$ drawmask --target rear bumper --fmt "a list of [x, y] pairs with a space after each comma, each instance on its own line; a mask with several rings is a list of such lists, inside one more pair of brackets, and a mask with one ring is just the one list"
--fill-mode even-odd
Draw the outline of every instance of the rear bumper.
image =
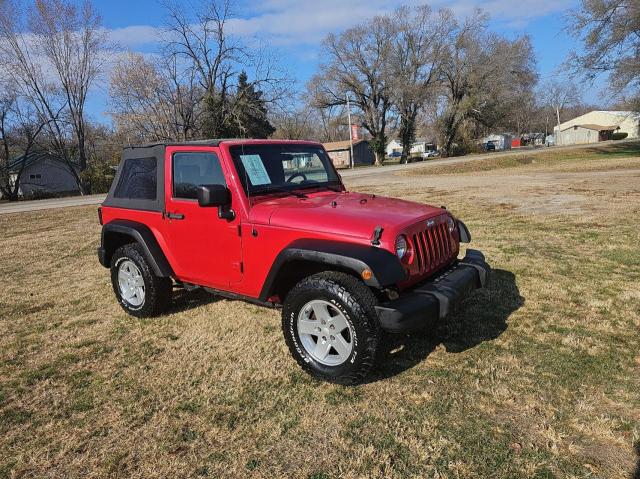
[[397, 333], [417, 330], [435, 320], [444, 318], [452, 311], [461, 300], [474, 290], [485, 287], [488, 283], [490, 275], [490, 267], [486, 262], [483, 254], [476, 250], [467, 250], [467, 255], [434, 280], [418, 285], [411, 290], [402, 294], [399, 298], [376, 306], [377, 311], [381, 326], [385, 331]]

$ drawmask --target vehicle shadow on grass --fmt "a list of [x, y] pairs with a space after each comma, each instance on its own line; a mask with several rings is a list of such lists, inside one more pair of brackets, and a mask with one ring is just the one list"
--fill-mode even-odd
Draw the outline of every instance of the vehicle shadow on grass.
[[635, 470], [632, 474], [631, 478], [634, 479], [640, 479], [640, 440], [639, 440], [635, 442], [634, 447], [637, 456], [638, 456]]
[[172, 296], [172, 301], [167, 313], [170, 314], [182, 312], [193, 309], [199, 306], [205, 305], [217, 301], [219, 298], [212, 294], [202, 289], [197, 289], [190, 291], [180, 288], [174, 288]]
[[415, 366], [425, 360], [441, 343], [447, 352], [454, 353], [463, 352], [480, 344], [498, 338], [507, 328], [507, 321], [510, 315], [524, 304], [524, 298], [520, 295], [515, 275], [509, 271], [497, 269], [492, 271], [491, 281], [488, 287], [477, 291], [460, 305], [458, 311], [438, 324], [434, 324], [422, 331], [400, 335], [387, 335], [383, 343], [383, 349], [379, 365], [369, 381], [372, 382], [394, 376]]

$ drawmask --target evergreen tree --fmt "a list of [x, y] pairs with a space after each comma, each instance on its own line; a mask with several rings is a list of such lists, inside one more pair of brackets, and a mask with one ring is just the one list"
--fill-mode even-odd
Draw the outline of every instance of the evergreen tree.
[[238, 87], [236, 97], [234, 102], [232, 119], [238, 136], [245, 138], [267, 138], [276, 130], [270, 123], [267, 117], [267, 110], [265, 102], [262, 97], [263, 93], [255, 89], [254, 85], [248, 82], [247, 73], [243, 72], [238, 76]]
[[262, 97], [263, 93], [255, 88], [253, 84], [249, 83], [247, 74], [243, 71], [238, 77], [238, 85], [234, 96], [222, 94], [208, 95], [204, 101], [203, 133], [208, 137], [215, 138], [268, 138], [275, 130], [268, 120], [265, 101]]

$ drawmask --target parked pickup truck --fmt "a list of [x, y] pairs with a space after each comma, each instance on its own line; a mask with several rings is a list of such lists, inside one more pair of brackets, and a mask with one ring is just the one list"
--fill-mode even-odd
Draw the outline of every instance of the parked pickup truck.
[[221, 297], [244, 300], [266, 306], [282, 306], [282, 326], [286, 344], [301, 367], [316, 378], [351, 385], [361, 381], [371, 372], [383, 332], [395, 333], [424, 329], [446, 316], [466, 294], [487, 284], [490, 269], [480, 252], [468, 249], [464, 258], [458, 259], [460, 242], [471, 241], [467, 227], [444, 208], [373, 195], [347, 191], [321, 144], [303, 141], [238, 140], [213, 140], [196, 142], [151, 144], [126, 148], [111, 189], [99, 212], [102, 234], [98, 252], [100, 264], [110, 269], [114, 293], [122, 308], [135, 317], [159, 316], [170, 303], [173, 288], [203, 289]]

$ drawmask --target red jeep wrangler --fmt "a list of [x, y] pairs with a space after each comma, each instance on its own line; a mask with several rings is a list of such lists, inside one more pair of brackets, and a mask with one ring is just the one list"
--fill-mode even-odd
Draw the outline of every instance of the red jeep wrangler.
[[99, 210], [103, 238], [98, 252], [101, 265], [111, 269], [112, 286], [119, 303], [128, 313], [140, 317], [160, 314], [170, 302], [173, 287], [202, 288], [220, 296], [271, 306], [282, 305], [282, 327], [289, 350], [303, 369], [320, 379], [347, 384], [359, 382], [371, 371], [382, 332], [402, 332], [424, 328], [433, 320], [444, 318], [463, 296], [487, 283], [490, 269], [480, 252], [471, 250], [459, 261], [459, 243], [471, 241], [467, 227], [443, 208], [347, 191], [325, 150], [319, 143], [296, 141], [240, 140], [212, 140], [199, 142], [154, 144], [126, 148], [109, 194]]

